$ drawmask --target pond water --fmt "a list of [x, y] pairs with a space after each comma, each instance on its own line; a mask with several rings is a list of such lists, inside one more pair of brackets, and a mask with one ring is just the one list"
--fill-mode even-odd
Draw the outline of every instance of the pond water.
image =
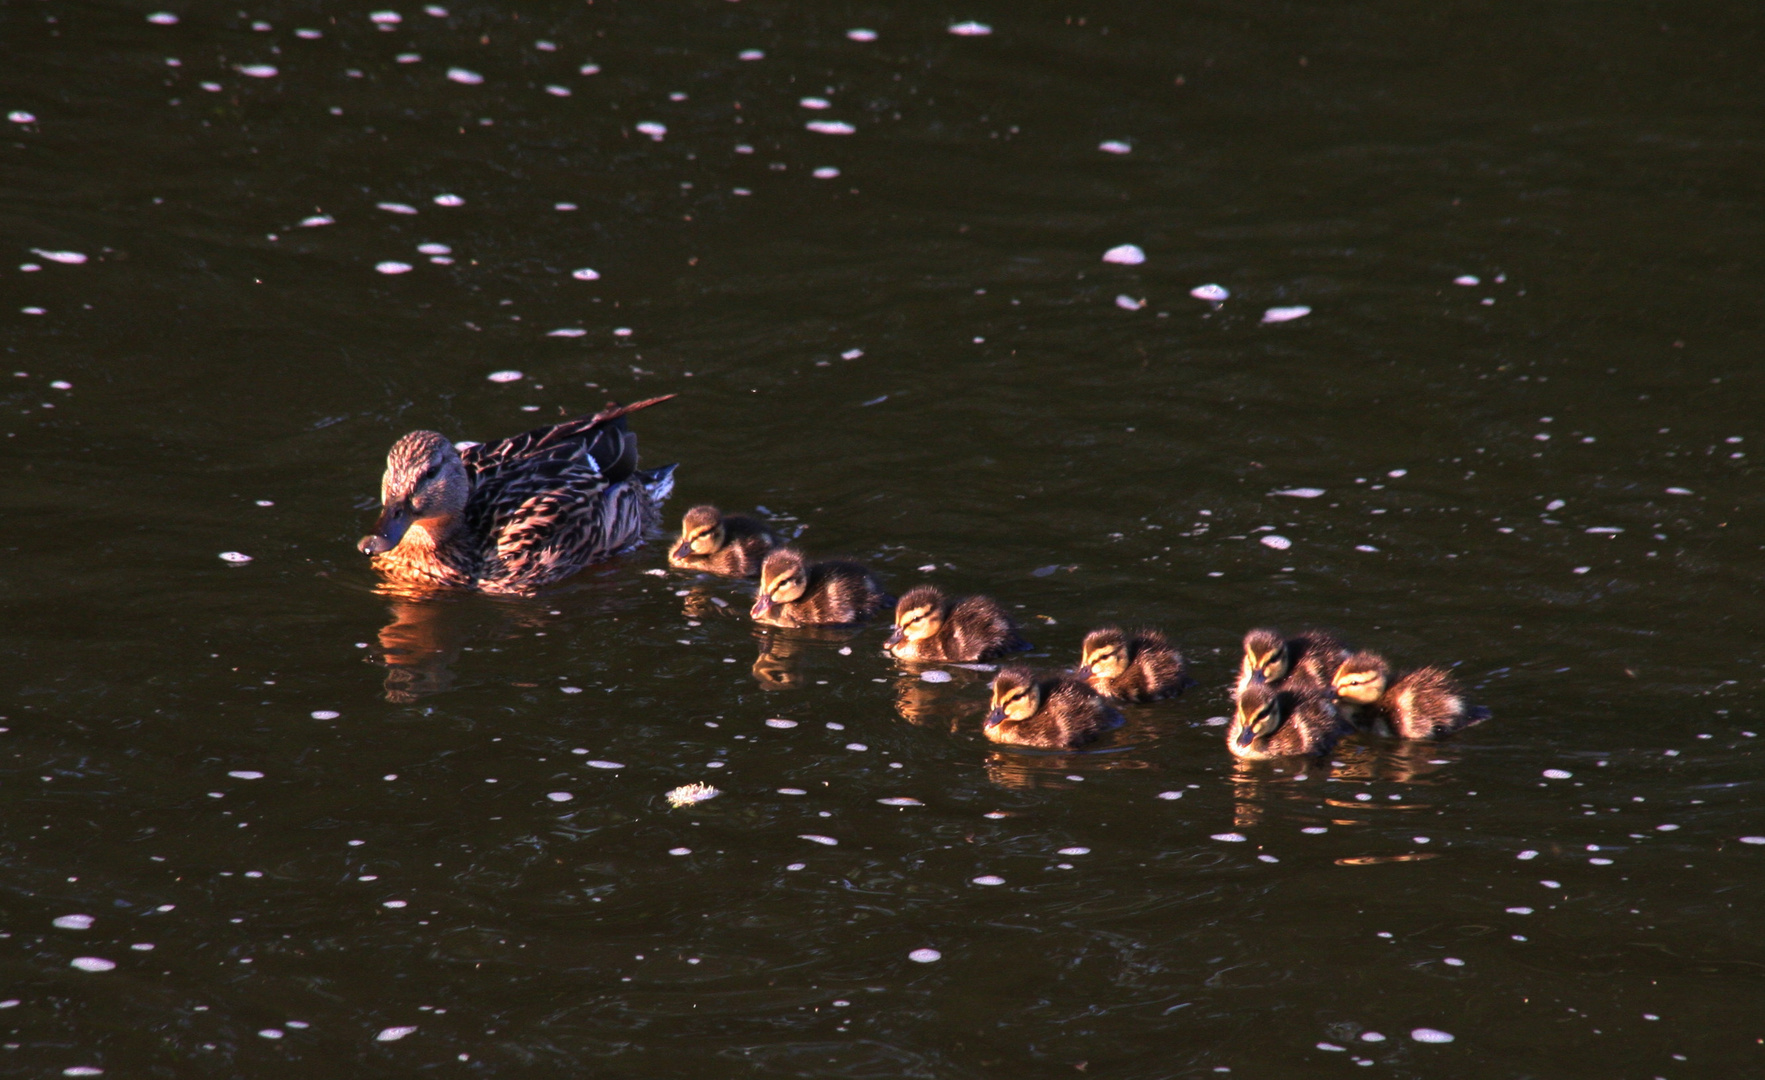
[[[1758, 614], [1761, 162], [1759, 27], [1743, 5], [828, 4], [721, 1], [155, 8], [46, 1], [0, 9], [7, 258], [1, 264], [0, 563], [0, 1069], [17, 1076], [454, 1075], [1712, 1077], [1765, 1073]], [[769, 514], [813, 553], [864, 559], [898, 592], [920, 579], [999, 597], [1051, 667], [1071, 664], [1085, 630], [1107, 622], [1161, 626], [1190, 654], [1200, 686], [1079, 755], [997, 751], [980, 736], [986, 672], [931, 683], [881, 656], [882, 628], [831, 636], [756, 632], [745, 586], [666, 571], [659, 542], [531, 599], [388, 597], [352, 546], [369, 525], [386, 447], [415, 427], [484, 441], [622, 399], [681, 395], [632, 419], [646, 464], [681, 463], [668, 521], [698, 501]], [[1319, 766], [1235, 766], [1221, 739], [1240, 635], [1253, 625], [1326, 626], [1405, 665], [1450, 664], [1495, 719], [1439, 745], [1351, 739]], [[693, 782], [722, 793], [675, 809], [665, 793]]]

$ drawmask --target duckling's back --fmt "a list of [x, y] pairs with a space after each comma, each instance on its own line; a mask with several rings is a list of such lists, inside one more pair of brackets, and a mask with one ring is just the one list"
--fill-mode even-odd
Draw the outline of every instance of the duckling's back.
[[953, 606], [939, 634], [921, 645], [919, 652], [922, 659], [968, 662], [988, 660], [1031, 648], [1030, 644], [1021, 637], [1014, 622], [997, 602], [988, 597], [978, 595], [965, 598]]
[[843, 561], [829, 561], [812, 564], [809, 569], [807, 588], [803, 596], [789, 606], [800, 624], [846, 624], [864, 621], [895, 605], [895, 599], [886, 592], [868, 569], [860, 564]]
[[1410, 672], [1387, 689], [1383, 702], [1394, 735], [1407, 739], [1437, 739], [1485, 720], [1491, 715], [1487, 708], [1468, 704], [1457, 682], [1445, 668], [1430, 666]]
[[1168, 640], [1163, 633], [1154, 629], [1144, 628], [1134, 632], [1127, 643], [1131, 662], [1121, 674], [1099, 689], [1118, 700], [1132, 702], [1147, 702], [1178, 696], [1194, 682], [1188, 677], [1186, 659]]

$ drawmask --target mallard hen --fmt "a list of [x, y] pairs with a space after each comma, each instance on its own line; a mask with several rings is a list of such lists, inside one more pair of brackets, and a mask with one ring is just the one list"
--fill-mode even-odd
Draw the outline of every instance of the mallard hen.
[[635, 435], [628, 431], [625, 416], [674, 397], [666, 395], [534, 430], [495, 443], [454, 445], [436, 431], [415, 431], [401, 438], [390, 451], [381, 489], [382, 512], [371, 533], [357, 544], [376, 569], [396, 583], [421, 587], [471, 589], [488, 593], [525, 595], [640, 543], [659, 518], [658, 506], [672, 490], [674, 465], [639, 472]]
[[1180, 695], [1194, 681], [1187, 676], [1187, 661], [1161, 632], [1153, 629], [1141, 629], [1128, 633], [1118, 627], [1108, 626], [1091, 631], [1084, 640], [1081, 651], [1081, 665], [1075, 674], [1103, 696], [1122, 702], [1142, 703]]
[[883, 648], [898, 659], [914, 661], [978, 662], [1033, 647], [1020, 636], [1013, 620], [994, 599], [976, 594], [954, 602], [935, 585], [923, 584], [908, 590], [896, 605], [895, 625]]
[[1069, 676], [1040, 674], [1027, 667], [1015, 665], [1003, 668], [993, 681], [991, 707], [982, 732], [993, 742], [1051, 749], [1071, 749], [1083, 746], [1125, 722], [1123, 717], [1085, 683]]

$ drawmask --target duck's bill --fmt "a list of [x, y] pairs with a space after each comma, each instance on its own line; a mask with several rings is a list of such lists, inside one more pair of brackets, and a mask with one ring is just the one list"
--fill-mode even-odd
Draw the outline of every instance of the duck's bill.
[[691, 548], [688, 543], [682, 542], [675, 547], [670, 556], [675, 559], [684, 559], [692, 554]]
[[359, 541], [357, 547], [361, 553], [371, 556], [387, 552], [398, 546], [411, 524], [411, 515], [408, 507], [401, 503], [384, 508], [372, 532]]
[[903, 630], [899, 626], [895, 626], [891, 631], [884, 643], [884, 649], [891, 649], [905, 641], [905, 635]]
[[774, 604], [770, 597], [763, 594], [757, 597], [750, 611], [750, 615], [757, 618], [765, 615], [770, 611]]
[[988, 728], [996, 727], [1006, 719], [1003, 709], [994, 709], [987, 714], [984, 726]]
[[1087, 665], [1081, 665], [1074, 673], [1075, 678], [1081, 681], [1089, 681], [1093, 673], [1091, 666]]
[[1256, 733], [1251, 727], [1247, 726], [1239, 732], [1236, 738], [1237, 745], [1240, 747], [1249, 747], [1256, 737]]

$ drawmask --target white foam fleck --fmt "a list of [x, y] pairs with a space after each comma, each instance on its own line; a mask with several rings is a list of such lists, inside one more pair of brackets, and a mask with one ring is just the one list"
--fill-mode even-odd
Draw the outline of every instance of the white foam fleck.
[[815, 110], [824, 110], [831, 107], [831, 102], [824, 98], [811, 96], [802, 98], [799, 101], [800, 107]]
[[219, 558], [229, 563], [238, 564], [248, 563], [253, 561], [253, 557], [237, 551], [226, 551], [219, 554]]
[[885, 797], [877, 800], [880, 804], [897, 807], [920, 806], [924, 805], [920, 800], [909, 797]]
[[1452, 1034], [1436, 1029], [1424, 1027], [1419, 1027], [1410, 1032], [1411, 1038], [1418, 1042], [1434, 1044], [1443, 1044], [1453, 1042], [1455, 1038]]
[[[64, 380], [56, 380], [50, 383], [51, 388], [59, 390], [72, 390], [73, 384]], [[264, 504], [260, 500], [260, 506]]]
[[813, 176], [818, 179], [831, 179], [836, 178], [840, 175], [840, 171], [837, 167], [829, 166], [817, 167], [813, 172]]
[[586, 76], [598, 74], [601, 70], [600, 65], [593, 63], [585, 63], [579, 69], [579, 74]]
[[79, 265], [88, 261], [88, 256], [83, 253], [72, 251], [55, 251], [31, 248], [32, 253], [53, 262], [69, 265]]
[[1157, 794], [1156, 797], [1161, 800], [1172, 801], [1181, 799], [1183, 796], [1183, 792], [1179, 790], [1167, 790]]
[[497, 383], [505, 383], [518, 381], [524, 378], [524, 373], [520, 371], [511, 369], [492, 372], [486, 376], [487, 380]]
[[391, 1042], [400, 1040], [416, 1032], [418, 1028], [413, 1025], [408, 1026], [393, 1026], [382, 1029], [375, 1037], [377, 1042]]
[[111, 971], [117, 966], [116, 962], [103, 958], [86, 956], [88, 957], [77, 957], [70, 961], [70, 966], [83, 971], [94, 973]]
[[1585, 533], [1597, 535], [1613, 535], [1621, 533], [1625, 530], [1621, 527], [1605, 526], [1588, 527]]
[[598, 272], [591, 268], [580, 268], [572, 271], [571, 275], [574, 279], [582, 281], [590, 281], [599, 280], [601, 276]]
[[1294, 306], [1273, 307], [1266, 310], [1262, 319], [1262, 323], [1278, 323], [1295, 320], [1310, 314], [1312, 309], [1308, 306], [1298, 305]]
[[557, 791], [547, 793], [546, 798], [550, 801], [558, 803], [568, 802], [574, 799], [574, 795], [569, 792]]
[[411, 264], [393, 260], [386, 260], [376, 264], [375, 269], [385, 275], [399, 275], [409, 272], [412, 268]]
[[402, 900], [389, 900], [383, 902], [382, 906], [391, 909], [401, 909], [408, 906], [406, 901]]
[[341, 714], [337, 711], [331, 710], [315, 710], [310, 713], [311, 718], [317, 720], [330, 720], [339, 718]]
[[233, 778], [247, 780], [255, 780], [264, 778], [265, 774], [263, 772], [254, 770], [234, 770], [228, 772], [228, 776]]
[[930, 948], [919, 948], [911, 951], [908, 955], [909, 960], [919, 963], [932, 963], [941, 959], [941, 954], [938, 950]]
[[953, 679], [949, 672], [934, 669], [921, 673], [920, 678], [924, 682], [941, 684], [950, 682]]
[[782, 718], [770, 718], [765, 721], [767, 727], [783, 730], [798, 727], [798, 722], [793, 720]]
[[250, 65], [236, 65], [236, 70], [243, 75], [255, 78], [272, 78], [278, 75], [279, 71], [275, 66], [267, 64], [254, 64]]
[[484, 75], [464, 68], [456, 67], [449, 67], [446, 76], [448, 80], [464, 85], [478, 85], [484, 81]]
[[1573, 774], [1566, 770], [1552, 768], [1543, 771], [1542, 775], [1548, 779], [1554, 779], [1558, 780], [1571, 778]]
[[180, 18], [175, 14], [164, 11], [152, 13], [146, 16], [146, 21], [152, 24], [168, 26], [177, 24]]
[[388, 201], [376, 203], [377, 208], [388, 212], [403, 215], [413, 215], [419, 213], [416, 208], [404, 203]]
[[1293, 545], [1291, 540], [1278, 534], [1269, 533], [1260, 538], [1260, 543], [1274, 550], [1285, 551]]
[[54, 919], [52, 923], [56, 928], [82, 930], [89, 929], [95, 921], [93, 916], [81, 914], [74, 914], [61, 916]]
[[1600, 866], [1606, 866], [1613, 865], [1613, 860], [1608, 858], [1598, 857], [1593, 857], [1588, 860], [1591, 865]]
[[577, 338], [585, 336], [587, 331], [581, 328], [559, 328], [548, 332], [547, 337], [564, 338]]
[[973, 884], [985, 886], [996, 886], [1005, 884], [1005, 879], [997, 875], [982, 875], [971, 879]]
[[383, 25], [395, 25], [402, 22], [402, 16], [395, 10], [380, 10], [369, 13], [370, 20], [376, 24]]
[[1130, 143], [1119, 140], [1106, 140], [1099, 144], [1098, 149], [1103, 152], [1121, 155], [1131, 153], [1133, 148]]
[[1142, 248], [1133, 244], [1122, 244], [1107, 250], [1102, 257], [1103, 262], [1124, 265], [1138, 265], [1146, 262], [1146, 256]]
[[954, 36], [986, 36], [992, 33], [992, 26], [976, 21], [964, 21], [950, 26], [947, 31]]
[[1325, 489], [1306, 487], [1277, 490], [1270, 494], [1280, 496], [1285, 496], [1308, 499], [1318, 498], [1326, 493]]
[[849, 40], [860, 42], [872, 42], [877, 40], [879, 35], [875, 30], [864, 28], [855, 28], [847, 31], [846, 35]]
[[1226, 833], [1212, 834], [1211, 838], [1217, 841], [1228, 842], [1243, 842], [1247, 839], [1244, 835], [1234, 832], [1224, 832]]
[[395, 62], [402, 64], [411, 64], [421, 62], [422, 58], [421, 54], [413, 52], [405, 52], [395, 56]]
[[655, 141], [661, 141], [668, 131], [664, 124], [653, 121], [644, 121], [635, 125], [635, 129], [641, 133], [647, 135]]
[[860, 358], [864, 355], [864, 350], [855, 348], [841, 352], [841, 358], [845, 360], [854, 360]]
[[625, 764], [608, 760], [600, 760], [596, 759], [585, 762], [588, 767], [605, 770], [611, 770], [623, 768]]
[[840, 121], [823, 121], [817, 120], [806, 122], [805, 127], [809, 130], [820, 134], [839, 135], [849, 135], [855, 133], [856, 129], [853, 125]]
[[465, 205], [465, 200], [456, 194], [446, 193], [435, 195], [432, 201], [437, 205], [452, 208]]
[[1468, 287], [1475, 286], [1480, 284], [1480, 278], [1474, 275], [1461, 275], [1453, 279], [1453, 284]]
[[817, 834], [799, 834], [798, 838], [822, 845], [827, 846], [837, 846], [838, 842], [837, 839], [823, 835]]

